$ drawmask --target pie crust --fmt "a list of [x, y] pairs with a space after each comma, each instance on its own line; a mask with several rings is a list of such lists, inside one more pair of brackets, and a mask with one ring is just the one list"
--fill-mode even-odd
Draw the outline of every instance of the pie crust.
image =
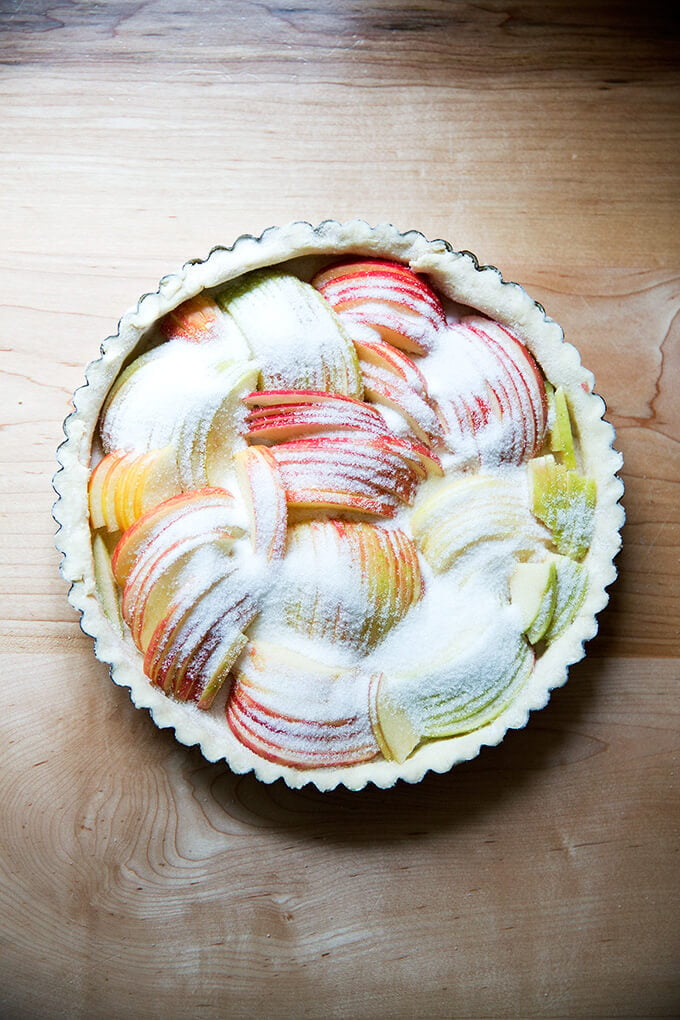
[[[566, 682], [568, 666], [584, 657], [584, 643], [597, 633], [596, 615], [608, 602], [607, 588], [617, 576], [614, 566], [624, 515], [619, 501], [624, 489], [617, 475], [623, 461], [613, 448], [614, 430], [603, 418], [605, 402], [593, 392], [593, 375], [581, 365], [578, 351], [564, 339], [562, 330], [518, 284], [505, 282], [496, 267], [482, 266], [468, 251], [455, 251], [446, 240], [428, 240], [416, 230], [402, 233], [389, 223], [372, 227], [360, 220], [344, 223], [329, 220], [315, 226], [302, 221], [268, 229], [259, 237], [243, 235], [230, 247], [216, 246], [204, 260], [190, 260], [178, 272], [163, 277], [156, 292], [146, 294], [121, 318], [117, 333], [102, 342], [101, 356], [87, 366], [85, 384], [73, 395], [74, 410], [64, 423], [66, 439], [58, 449], [59, 468], [53, 483], [58, 496], [53, 513], [59, 527], [56, 544], [63, 557], [60, 572], [70, 584], [69, 601], [82, 615], [82, 629], [94, 638], [96, 657], [108, 665], [115, 684], [129, 688], [134, 705], [149, 710], [157, 727], [172, 727], [180, 743], [199, 746], [207, 761], [224, 760], [235, 773], [251, 772], [267, 783], [281, 778], [294, 789], [311, 782], [322, 792], [340, 785], [357, 791], [370, 782], [385, 789], [400, 779], [416, 783], [430, 770], [441, 773], [479, 753], [481, 746], [498, 744], [508, 729], [524, 727], [531, 711], [545, 706], [552, 690]], [[309, 767], [280, 764], [256, 754], [237, 739], [224, 718], [224, 698], [207, 711], [168, 696], [144, 675], [141, 657], [126, 627], [118, 629], [103, 610], [97, 592], [88, 506], [88, 488], [102, 407], [121, 370], [145, 347], [145, 340], [159, 319], [185, 301], [205, 291], [215, 293], [245, 273], [265, 267], [281, 267], [307, 280], [328, 263], [348, 255], [401, 262], [425, 277], [442, 298], [504, 325], [520, 337], [552, 385], [566, 392], [579, 449], [582, 473], [595, 481], [597, 495], [590, 542], [582, 564], [587, 568], [588, 585], [584, 600], [570, 625], [537, 655], [531, 673], [506, 708], [492, 720], [471, 732], [425, 740], [403, 761], [391, 761], [379, 754], [371, 760], [342, 766]]]

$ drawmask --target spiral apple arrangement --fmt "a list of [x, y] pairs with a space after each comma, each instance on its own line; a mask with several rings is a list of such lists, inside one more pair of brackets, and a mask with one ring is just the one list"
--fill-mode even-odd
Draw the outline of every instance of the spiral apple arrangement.
[[158, 321], [149, 349], [125, 366], [109, 392], [97, 425], [100, 448], [88, 485], [97, 592], [111, 623], [139, 649], [148, 681], [169, 697], [223, 716], [235, 738], [262, 758], [295, 768], [346, 766], [374, 758], [404, 761], [424, 741], [470, 732], [496, 718], [528, 682], [536, 660], [571, 623], [586, 596], [589, 575], [583, 561], [591, 542], [597, 494], [595, 482], [580, 471], [580, 451], [563, 388], [552, 386], [517, 332], [469, 309], [447, 306], [425, 278], [395, 260], [356, 257], [333, 261], [308, 281], [281, 269], [258, 270], [185, 302]]

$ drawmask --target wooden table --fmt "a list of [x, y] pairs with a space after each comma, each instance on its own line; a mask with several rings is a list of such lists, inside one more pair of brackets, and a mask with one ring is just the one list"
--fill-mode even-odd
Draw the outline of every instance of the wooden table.
[[[10, 0], [2, 5], [2, 459], [2, 798], [0, 816], [0, 1015], [7, 1018], [442, 1017], [671, 1017], [680, 1009], [678, 896], [679, 462], [679, 75], [677, 27], [656, 3], [422, 0], [322, 0], [278, 6], [246, 0], [62, 2]], [[235, 775], [174, 742], [109, 681], [66, 598], [53, 543], [51, 475], [69, 397], [122, 311], [187, 258], [276, 222], [359, 216], [449, 239], [523, 283], [563, 326], [594, 371], [624, 452], [627, 520], [618, 582], [586, 660], [527, 727], [450, 774], [388, 791], [295, 792]]]

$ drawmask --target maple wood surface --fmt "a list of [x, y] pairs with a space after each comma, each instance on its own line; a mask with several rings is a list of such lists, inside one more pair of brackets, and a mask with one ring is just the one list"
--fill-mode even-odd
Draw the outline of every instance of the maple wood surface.
[[[433, 1017], [672, 1017], [680, 1012], [678, 693], [680, 675], [679, 496], [680, 281], [678, 25], [664, 4], [615, 2], [312, 0], [275, 5], [256, 2], [5, 0], [0, 9], [2, 291], [0, 475], [1, 734], [0, 855], [0, 1016], [10, 1018]], [[451, 773], [384, 791], [318, 793], [233, 775], [157, 729], [108, 678], [66, 597], [53, 541], [51, 476], [70, 396], [123, 311], [187, 259], [277, 222], [357, 217], [421, 229], [498, 266], [544, 304], [594, 372], [624, 455], [626, 525], [617, 581], [586, 659], [528, 726]]]

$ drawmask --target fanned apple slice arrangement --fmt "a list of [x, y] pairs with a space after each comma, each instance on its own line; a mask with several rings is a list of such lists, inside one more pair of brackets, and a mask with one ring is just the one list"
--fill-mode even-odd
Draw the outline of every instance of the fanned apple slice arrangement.
[[519, 333], [485, 316], [448, 308], [425, 277], [396, 261], [356, 256], [333, 261], [307, 280], [281, 269], [257, 270], [189, 300], [160, 319], [147, 350], [124, 367], [109, 392], [99, 419], [100, 454], [90, 473], [89, 500], [97, 588], [102, 607], [117, 630], [138, 649], [148, 681], [168, 697], [210, 713], [254, 755], [298, 769], [348, 766], [380, 757], [403, 762], [421, 743], [477, 730], [498, 716], [530, 679], [536, 662], [573, 621], [589, 589], [585, 559], [592, 538], [597, 494], [595, 481], [582, 473], [567, 395], [548, 381]]

